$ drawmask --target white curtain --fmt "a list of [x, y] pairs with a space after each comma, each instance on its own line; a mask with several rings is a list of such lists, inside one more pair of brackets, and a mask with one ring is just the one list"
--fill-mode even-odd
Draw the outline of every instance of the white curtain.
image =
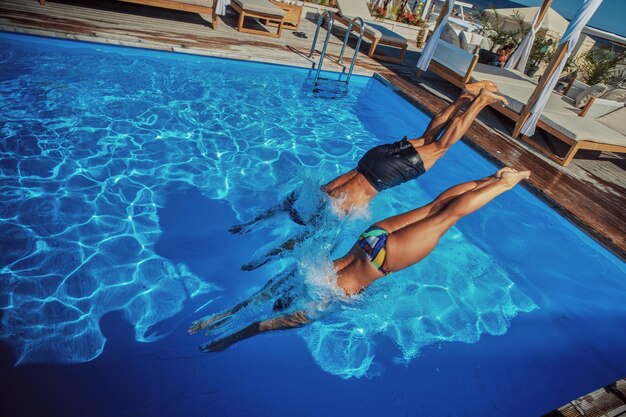
[[433, 0], [418, 0], [418, 2], [421, 1], [423, 1], [423, 7], [421, 13], [421, 17], [422, 19], [426, 19], [429, 9], [431, 6], [431, 1]]
[[509, 58], [505, 64], [505, 68], [517, 70], [523, 72], [526, 66], [536, 34], [540, 26], [537, 24], [541, 13], [541, 7], [540, 7], [532, 23], [530, 30], [523, 40], [514, 52]]
[[382, 7], [384, 3], [384, 0], [375, 0], [373, 3], [372, 7], [375, 8]]
[[445, 14], [440, 24], [435, 31], [426, 44], [423, 50], [420, 58], [417, 64], [417, 68], [423, 71], [427, 70], [434, 54], [438, 42], [444, 29], [444, 28], [448, 21], [448, 18], [454, 8], [455, 0], [449, 0], [447, 10], [441, 10], [440, 13], [445, 13]]
[[229, 0], [217, 0], [217, 3], [215, 9], [215, 13], [222, 16], [226, 14], [226, 6], [230, 5], [231, 1]]
[[566, 53], [554, 72], [541, 92], [537, 100], [532, 107], [530, 116], [524, 124], [521, 130], [522, 135], [531, 136], [535, 133], [536, 125], [555, 85], [572, 50], [577, 44], [582, 30], [596, 11], [602, 2], [602, 0], [584, 0], [574, 17], [570, 22], [565, 33], [561, 39], [559, 45], [561, 45], [568, 41], [569, 43]]

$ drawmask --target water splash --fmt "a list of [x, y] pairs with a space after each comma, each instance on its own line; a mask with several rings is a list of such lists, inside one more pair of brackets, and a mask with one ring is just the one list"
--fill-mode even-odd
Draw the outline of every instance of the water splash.
[[368, 288], [356, 303], [345, 304], [300, 332], [304, 338], [315, 360], [322, 369], [344, 378], [370, 376], [374, 362], [377, 335], [383, 335], [389, 338], [396, 344], [405, 363], [418, 356], [423, 348], [434, 343], [455, 341], [469, 343], [476, 343], [482, 334], [501, 335], [507, 331], [511, 319], [521, 312], [529, 312], [538, 307], [515, 284], [508, 276], [488, 255], [466, 240], [459, 231], [453, 229], [443, 237], [437, 249], [428, 257], [416, 266], [381, 279]]

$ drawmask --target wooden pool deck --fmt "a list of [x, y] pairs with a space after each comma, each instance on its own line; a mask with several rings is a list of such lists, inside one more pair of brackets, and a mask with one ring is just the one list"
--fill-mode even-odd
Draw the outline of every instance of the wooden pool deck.
[[[0, 4], [0, 30], [5, 31], [172, 51], [308, 67], [312, 66], [305, 56], [311, 45], [317, 17], [314, 12], [304, 13], [299, 29], [308, 35], [308, 39], [297, 38], [291, 30], [284, 30], [280, 39], [248, 34], [236, 32], [236, 16], [228, 14], [220, 18], [218, 31], [210, 28], [210, 16], [202, 17], [196, 14], [108, 0], [90, 1], [66, 0], [51, 0], [42, 6], [35, 0], [3, 0]], [[533, 173], [527, 185], [532, 191], [623, 259], [626, 260], [626, 224], [624, 215], [626, 204], [626, 156], [611, 153], [581, 152], [568, 168], [564, 168], [547, 159], [528, 146], [508, 136], [514, 127], [510, 121], [487, 108], [466, 134], [466, 142], [499, 165], [507, 165], [520, 169], [530, 169]], [[381, 76], [403, 95], [428, 113], [437, 113], [460, 91], [435, 75], [427, 73], [418, 80], [413, 71], [419, 55], [412, 39], [411, 44], [403, 65], [380, 63], [368, 58], [364, 53], [369, 45], [364, 41], [354, 73]], [[328, 51], [330, 58], [337, 57], [345, 31], [342, 25], [336, 24]], [[542, 134], [538, 140], [545, 142], [558, 153], [560, 143]], [[324, 69], [341, 70], [340, 66], [327, 59]], [[351, 57], [354, 49], [348, 49], [346, 56]]]
[[604, 387], [570, 402], [558, 409], [544, 415], [543, 417], [626, 417], [626, 378], [624, 378]]

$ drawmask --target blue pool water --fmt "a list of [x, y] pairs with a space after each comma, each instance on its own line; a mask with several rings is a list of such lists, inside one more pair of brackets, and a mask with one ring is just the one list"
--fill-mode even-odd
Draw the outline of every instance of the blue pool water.
[[[330, 101], [313, 95], [307, 70], [0, 34], [0, 395], [11, 415], [115, 416], [138, 415], [274, 416], [405, 415], [538, 415], [626, 375], [626, 266], [520, 186], [454, 226], [425, 262], [375, 283], [360, 299], [340, 306], [303, 329], [263, 335], [218, 354], [204, 354], [196, 348], [211, 339], [202, 335], [187, 336], [186, 327], [193, 321], [229, 307], [256, 292], [268, 279], [295, 268], [303, 291], [322, 298], [328, 291], [319, 280], [328, 262], [346, 252], [360, 232], [373, 221], [425, 204], [450, 185], [491, 174], [497, 169], [461, 142], [421, 179], [381, 194], [368, 210], [338, 222], [329, 212], [313, 235], [293, 251], [250, 273], [239, 268], [304, 229], [280, 214], [240, 236], [228, 233], [230, 225], [250, 219], [298, 189], [302, 211], [316, 207], [318, 185], [353, 167], [360, 156], [373, 145], [421, 134], [429, 119], [376, 80], [355, 76], [348, 95]], [[226, 333], [266, 315], [268, 306], [250, 306], [223, 329]]]

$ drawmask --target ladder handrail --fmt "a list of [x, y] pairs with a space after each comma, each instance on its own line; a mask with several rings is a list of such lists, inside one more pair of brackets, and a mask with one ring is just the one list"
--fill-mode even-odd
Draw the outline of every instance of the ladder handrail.
[[323, 23], [325, 17], [327, 17], [327, 23], [328, 27], [326, 36], [319, 60], [316, 74], [315, 79], [315, 83], [319, 78], [329, 40], [333, 24], [333, 16], [331, 12], [327, 10], [319, 18], [310, 53], [309, 58], [313, 56], [320, 28]]
[[359, 36], [348, 74], [346, 81], [346, 84], [348, 84], [353, 71], [354, 66], [356, 61], [361, 42], [364, 35], [365, 25], [364, 20], [360, 17], [355, 17], [349, 23], [340, 54], [337, 62], [341, 64], [346, 46], [351, 32], [352, 28], [356, 21], [360, 21], [360, 31]]

